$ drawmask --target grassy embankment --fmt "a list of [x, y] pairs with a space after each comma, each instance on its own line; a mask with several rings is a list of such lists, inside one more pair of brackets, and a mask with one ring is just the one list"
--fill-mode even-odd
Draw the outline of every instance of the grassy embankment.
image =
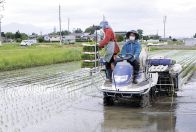
[[46, 44], [37, 44], [32, 46], [24, 47], [19, 46], [19, 44], [5, 44], [1, 46], [0, 47], [0, 71], [2, 71], [18, 69], [31, 67], [38, 66], [53, 64], [60, 63], [75, 61], [79, 61], [81, 58], [81, 54], [82, 48], [79, 44], [71, 45], [65, 45], [61, 46], [58, 44], [48, 44], [44, 43]]

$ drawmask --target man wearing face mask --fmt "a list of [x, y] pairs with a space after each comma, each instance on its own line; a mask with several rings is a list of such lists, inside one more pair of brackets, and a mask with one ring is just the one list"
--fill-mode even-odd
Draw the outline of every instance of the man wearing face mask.
[[128, 62], [132, 65], [134, 70], [133, 77], [133, 83], [135, 84], [139, 83], [137, 81], [137, 77], [139, 73], [140, 64], [139, 63], [139, 57], [141, 50], [141, 45], [139, 41], [138, 42], [139, 38], [139, 34], [134, 30], [132, 30], [126, 33], [126, 38], [127, 40], [125, 44], [123, 45], [121, 53], [124, 56], [126, 56], [126, 54], [130, 54], [133, 55], [133, 59], [129, 60]]
[[107, 21], [101, 21], [100, 23], [100, 27], [103, 29], [104, 33], [104, 38], [99, 44], [99, 48], [105, 48], [106, 53], [105, 53], [106, 69], [106, 76], [107, 80], [111, 82], [112, 80], [112, 72], [114, 68], [114, 61], [115, 57], [118, 53], [120, 50], [116, 40], [116, 37], [112, 29], [109, 25]]

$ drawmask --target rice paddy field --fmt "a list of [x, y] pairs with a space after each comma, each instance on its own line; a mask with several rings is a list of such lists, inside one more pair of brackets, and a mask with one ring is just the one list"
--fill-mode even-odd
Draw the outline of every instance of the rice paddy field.
[[[158, 99], [154, 105], [147, 108], [136, 108], [126, 104], [109, 107], [103, 105], [103, 98], [102, 94], [99, 90], [102, 83], [104, 81], [102, 75], [90, 76], [90, 69], [80, 69], [80, 62], [65, 63], [17, 70], [0, 72], [0, 131], [5, 132], [76, 132], [85, 132], [120, 131], [128, 132], [133, 131], [151, 131], [149, 132], [166, 131], [171, 132], [175, 131], [182, 132], [186, 131], [193, 132], [196, 130], [195, 124], [196, 120], [195, 112], [196, 108], [196, 77], [195, 73], [190, 81], [186, 82], [191, 76], [194, 71], [194, 66], [196, 59], [195, 50], [158, 50], [150, 52], [150, 56], [157, 55], [163, 55], [174, 59], [183, 66], [183, 70], [181, 73], [181, 80], [183, 87], [177, 92], [178, 96], [174, 98], [172, 97]], [[32, 49], [27, 49], [28, 53], [33, 51], [33, 46]], [[40, 52], [46, 50], [44, 47], [44, 49], [40, 48]], [[66, 48], [62, 50], [66, 52]], [[50, 49], [50, 53], [54, 53]]]
[[59, 44], [52, 43], [54, 44], [50, 44], [44, 43], [46, 44], [37, 44], [32, 46], [22, 47], [18, 44], [5, 44], [2, 46], [0, 46], [0, 71], [12, 70], [26, 68], [38, 66], [54, 64], [58, 63], [62, 63], [74, 61], [79, 61], [81, 57], [81, 52], [82, 48], [81, 48], [80, 44], [72, 45], [64, 45], [60, 46]]

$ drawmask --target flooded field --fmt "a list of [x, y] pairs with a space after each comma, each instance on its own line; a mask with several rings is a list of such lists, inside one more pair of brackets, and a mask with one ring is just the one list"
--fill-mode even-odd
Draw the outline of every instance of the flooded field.
[[[102, 76], [95, 76], [92, 82], [88, 69], [79, 69], [81, 63], [77, 62], [75, 63], [61, 64], [34, 68], [0, 73], [0, 132], [79, 132], [120, 132], [118, 131], [127, 132], [155, 132], [159, 131], [174, 132], [172, 131], [182, 132], [186, 131], [190, 132], [194, 132], [196, 129], [195, 121], [196, 123], [196, 72], [191, 79], [178, 93], [178, 97], [163, 97], [159, 99], [153, 104], [146, 108], [140, 108], [125, 102], [116, 104], [115, 106], [107, 107], [103, 105], [102, 93], [98, 90], [103, 81]], [[194, 51], [187, 51], [182, 54], [178, 51], [166, 52], [162, 51], [160, 52], [155, 52], [152, 54], [161, 54], [171, 56], [183, 64], [191, 58], [194, 59]]]
[[81, 93], [75, 92], [74, 98], [72, 99], [72, 103], [65, 99], [66, 104], [62, 105], [57, 113], [53, 114], [51, 118], [46, 120], [39, 124], [36, 124], [24, 130], [30, 132], [28, 131], [55, 132], [55, 131], [62, 132], [83, 132], [87, 131], [92, 132], [102, 132], [100, 131], [109, 132], [120, 132], [118, 131], [127, 132], [131, 131], [136, 132], [175, 132], [173, 131], [182, 132], [188, 131], [193, 132], [196, 130], [195, 122], [196, 122], [196, 84], [196, 73], [192, 78], [184, 88], [184, 89], [178, 92], [178, 98], [161, 98], [154, 104], [148, 108], [139, 108], [129, 104], [118, 104], [114, 106], [109, 107], [103, 106], [102, 98], [102, 94], [96, 91], [91, 90]]

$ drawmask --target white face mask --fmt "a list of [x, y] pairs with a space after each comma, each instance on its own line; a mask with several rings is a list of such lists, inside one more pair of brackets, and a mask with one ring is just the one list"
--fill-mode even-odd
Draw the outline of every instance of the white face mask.
[[130, 36], [129, 38], [132, 42], [133, 40], [134, 42], [135, 38], [134, 36]]

